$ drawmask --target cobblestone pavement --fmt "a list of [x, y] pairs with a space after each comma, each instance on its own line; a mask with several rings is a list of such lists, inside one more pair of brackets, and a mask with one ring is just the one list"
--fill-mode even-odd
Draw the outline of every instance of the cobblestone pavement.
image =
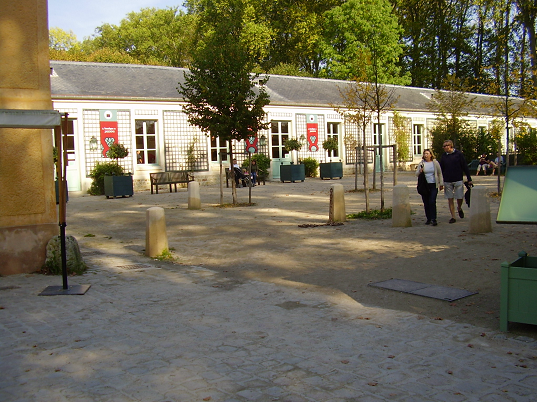
[[537, 393], [537, 341], [528, 337], [512, 337], [499, 332], [446, 320], [437, 320], [410, 313], [361, 305], [343, 293], [318, 290], [293, 281], [266, 282], [257, 279], [233, 281], [204, 266], [167, 264], [132, 254], [81, 247], [90, 270], [84, 276], [68, 278], [70, 284], [91, 284], [84, 296], [37, 296], [48, 285], [61, 285], [61, 278], [32, 274], [0, 277], [0, 401], [354, 401], [535, 401]]

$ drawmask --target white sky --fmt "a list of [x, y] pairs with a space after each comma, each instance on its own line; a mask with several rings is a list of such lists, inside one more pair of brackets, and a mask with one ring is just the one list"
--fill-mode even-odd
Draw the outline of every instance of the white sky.
[[69, 32], [71, 29], [77, 37], [77, 41], [82, 41], [84, 38], [94, 34], [95, 28], [105, 23], [118, 25], [121, 20], [125, 18], [127, 14], [133, 11], [137, 12], [144, 8], [154, 8], [163, 9], [167, 7], [180, 6], [183, 4], [183, 0], [48, 0], [48, 7], [49, 27], [57, 27]]

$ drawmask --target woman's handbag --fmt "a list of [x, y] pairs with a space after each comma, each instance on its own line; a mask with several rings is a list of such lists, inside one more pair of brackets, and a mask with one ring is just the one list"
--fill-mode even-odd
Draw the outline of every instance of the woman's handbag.
[[427, 196], [429, 193], [428, 183], [427, 183], [424, 172], [421, 172], [418, 176], [417, 189], [418, 193], [423, 196]]

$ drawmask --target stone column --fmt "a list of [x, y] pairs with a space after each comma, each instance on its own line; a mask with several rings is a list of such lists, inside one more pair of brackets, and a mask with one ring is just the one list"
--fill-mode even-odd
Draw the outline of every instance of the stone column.
[[[0, 209], [0, 275], [33, 272], [41, 268], [45, 261], [47, 243], [54, 236], [60, 234], [55, 203], [52, 133], [50, 129], [19, 129], [5, 128], [0, 130], [0, 142], [2, 146], [0, 160], [0, 186], [2, 205]], [[50, 72], [48, 42], [48, 12], [46, 0], [3, 1], [0, 11], [0, 109], [19, 109], [52, 110], [50, 87]]]
[[201, 209], [201, 201], [200, 196], [199, 183], [194, 181], [188, 183], [188, 209]]
[[344, 195], [344, 189], [343, 185], [339, 184], [331, 184], [330, 195], [329, 220], [329, 223], [346, 222], [346, 215]]
[[393, 187], [393, 191], [392, 224], [393, 227], [412, 227], [411, 217], [411, 213], [409, 199], [409, 188], [405, 185], [401, 184]]
[[151, 207], [146, 210], [146, 243], [145, 254], [150, 257], [155, 257], [162, 254], [166, 250], [168, 249], [168, 243], [166, 229], [165, 213], [163, 207]]
[[486, 187], [482, 186], [474, 186], [471, 190], [469, 225], [469, 233], [477, 234], [478, 233], [485, 233], [492, 232], [492, 225], [491, 220], [490, 205]]

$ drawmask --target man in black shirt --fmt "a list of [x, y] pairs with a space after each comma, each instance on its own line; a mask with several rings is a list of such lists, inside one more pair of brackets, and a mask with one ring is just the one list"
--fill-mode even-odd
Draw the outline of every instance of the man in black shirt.
[[461, 219], [465, 217], [462, 208], [464, 194], [463, 175], [466, 175], [469, 184], [473, 183], [472, 182], [467, 164], [463, 154], [459, 151], [453, 148], [453, 142], [450, 140], [446, 140], [443, 145], [444, 153], [440, 161], [444, 182], [444, 188], [445, 196], [448, 200], [448, 204], [451, 216], [449, 223], [456, 223], [455, 214], [454, 198], [457, 199], [458, 214]]

